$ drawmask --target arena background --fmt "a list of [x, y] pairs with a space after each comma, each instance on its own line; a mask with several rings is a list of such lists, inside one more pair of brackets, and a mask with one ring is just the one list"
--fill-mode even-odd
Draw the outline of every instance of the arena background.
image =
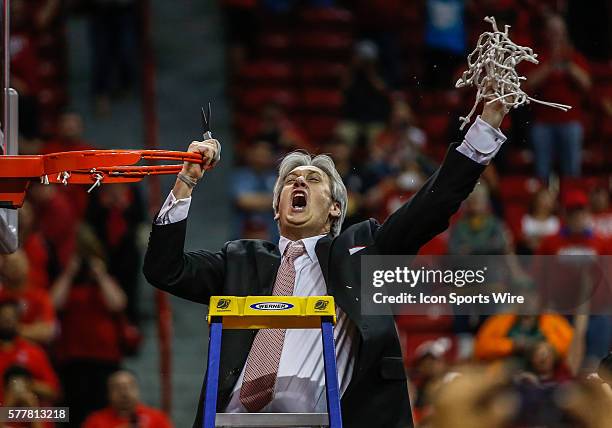
[[[548, 181], [554, 200], [551, 215], [563, 218], [564, 208], [599, 189], [609, 197], [612, 183], [612, 123], [611, 6], [605, 2], [513, 0], [300, 1], [262, 0], [189, 1], [13, 0], [12, 78], [21, 86], [20, 150], [24, 154], [87, 146], [103, 149], [156, 147], [183, 151], [191, 141], [200, 138], [200, 106], [212, 102], [212, 133], [223, 145], [221, 164], [198, 185], [191, 207], [187, 248], [219, 248], [226, 240], [241, 237], [276, 237], [269, 208], [274, 163], [286, 151], [299, 148], [332, 154], [349, 188], [351, 204], [346, 224], [371, 216], [383, 220], [434, 170], [450, 141], [460, 138], [458, 116], [468, 113], [475, 92], [454, 90], [454, 82], [479, 34], [489, 28], [481, 19], [492, 14], [501, 23], [512, 23], [511, 36], [515, 42], [536, 48], [542, 46], [544, 15], [554, 12], [564, 15], [573, 44], [584, 57], [593, 84], [575, 108], [585, 114], [576, 117], [584, 128], [584, 141], [579, 152], [581, 168], [578, 177], [562, 177], [556, 164]], [[32, 229], [47, 248], [43, 264], [29, 252], [30, 268], [47, 274], [48, 287], [67, 264], [81, 223], [90, 221], [109, 254], [113, 252], [118, 272], [121, 258], [141, 260], [150, 220], [170, 189], [174, 178], [148, 179], [129, 191], [128, 204], [116, 209], [103, 204], [103, 188], [84, 198], [83, 192], [55, 187], [50, 198], [29, 200], [35, 214]], [[170, 404], [175, 426], [190, 426], [196, 408], [206, 357], [205, 307], [169, 297], [172, 312], [171, 345], [171, 373], [160, 373], [159, 308], [154, 289], [139, 275], [121, 285], [130, 300], [127, 314], [144, 336], [136, 355], [121, 360], [138, 375], [144, 403], [158, 407]], [[529, 131], [538, 114], [526, 108], [513, 111], [502, 127], [510, 139], [484, 178], [490, 191], [478, 200], [486, 204], [503, 239], [491, 248], [486, 238], [477, 251], [534, 252], [535, 244], [522, 236], [522, 220], [542, 182], [536, 175]], [[399, 320], [410, 355], [430, 349], [454, 352], [452, 358], [470, 358], [480, 321], [459, 326], [452, 321], [421, 318]], [[597, 205], [601, 239], [612, 238], [612, 208]], [[449, 251], [448, 232], [425, 249], [437, 255]], [[435, 21], [451, 32], [439, 39], [432, 33]], [[161, 379], [171, 380], [171, 390], [164, 390]], [[78, 116], [83, 120], [82, 137], [78, 135]], [[138, 208], [134, 191], [143, 197]], [[87, 207], [93, 200], [105, 207]], [[609, 338], [601, 346], [610, 350]], [[401, 146], [401, 157], [392, 149]]]

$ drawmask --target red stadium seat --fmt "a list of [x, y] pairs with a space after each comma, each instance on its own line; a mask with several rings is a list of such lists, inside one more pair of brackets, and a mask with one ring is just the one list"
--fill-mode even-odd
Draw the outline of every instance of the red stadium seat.
[[329, 90], [313, 88], [307, 88], [302, 92], [301, 103], [303, 108], [308, 111], [315, 112], [328, 112], [334, 114], [340, 114], [343, 102], [343, 98], [342, 93], [338, 90]]
[[590, 73], [593, 80], [596, 84], [601, 83], [612, 83], [612, 63], [592, 62], [590, 65]]
[[281, 85], [286, 85], [290, 83], [292, 78], [292, 70], [290, 65], [283, 62], [261, 61], [246, 64], [239, 72], [239, 77], [242, 83], [250, 83], [258, 85], [266, 84]]
[[528, 213], [529, 209], [529, 204], [522, 202], [504, 201], [504, 218], [505, 222], [514, 238], [514, 242], [519, 242], [522, 238], [522, 219], [524, 215]]
[[420, 123], [427, 135], [428, 140], [435, 144], [437, 143], [441, 144], [445, 142], [448, 143], [448, 134], [450, 122], [450, 116], [444, 112], [440, 114], [429, 114], [420, 118]]
[[327, 7], [320, 7], [316, 8], [311, 8], [301, 11], [301, 17], [302, 23], [309, 28], [322, 27], [330, 28], [335, 30], [344, 29], [349, 30], [353, 22], [353, 16], [350, 11], [343, 9]]
[[442, 113], [443, 112], [450, 113], [457, 110], [461, 102], [461, 98], [459, 94], [455, 89], [450, 91], [426, 91], [420, 94], [417, 99], [418, 105], [418, 109], [419, 113], [428, 112]]
[[419, 250], [419, 255], [444, 255], [448, 253], [448, 234], [443, 233], [434, 237]]
[[606, 151], [608, 151], [605, 147], [601, 147], [598, 141], [591, 141], [589, 145], [582, 150], [583, 156], [582, 160], [583, 172], [585, 174], [594, 174], [606, 171]]
[[411, 366], [415, 359], [418, 347], [426, 342], [435, 340], [446, 337], [450, 340], [451, 347], [445, 357], [452, 361], [456, 358], [457, 350], [457, 339], [453, 332], [453, 322], [452, 309], [450, 306], [442, 305], [428, 305], [421, 310], [431, 312], [431, 314], [423, 315], [397, 316], [396, 321], [403, 347], [406, 366]]
[[423, 47], [424, 31], [422, 25], [408, 25], [410, 26], [405, 26], [400, 34], [400, 43], [406, 54], [410, 54], [414, 49], [419, 49]]
[[[600, 122], [601, 124], [601, 133], [602, 133], [601, 137], [608, 141], [612, 141], [612, 120], [607, 119], [606, 121], [605, 119]], [[608, 145], [608, 149], [610, 149], [609, 147]]]
[[292, 41], [289, 35], [282, 33], [263, 33], [259, 39], [259, 51], [262, 57], [266, 58], [277, 59], [289, 56], [291, 49]]
[[317, 61], [319, 62], [308, 62], [296, 65], [296, 70], [298, 71], [300, 80], [303, 85], [312, 85], [338, 87], [342, 77], [348, 68], [344, 63], [327, 62]]
[[600, 176], [589, 176], [573, 178], [568, 177], [561, 179], [560, 186], [560, 190], [562, 194], [574, 190], [581, 190], [588, 193], [598, 187], [603, 187], [608, 189], [612, 188], [611, 177], [606, 175]]
[[530, 203], [535, 193], [540, 190], [543, 186], [542, 182], [533, 177], [527, 176], [509, 176], [501, 178], [499, 185], [500, 196], [503, 201], [504, 207], [504, 219], [516, 241], [521, 240], [522, 230], [521, 224], [523, 216], [528, 212]]
[[423, 2], [418, 0], [413, 2], [410, 7], [404, 7], [402, 10], [402, 18], [403, 22], [408, 23], [418, 24], [423, 22], [423, 15], [425, 11]]
[[448, 146], [443, 144], [427, 144], [424, 151], [427, 156], [433, 160], [440, 163], [442, 162], [447, 152]]
[[533, 154], [531, 150], [523, 149], [521, 150], [514, 148], [508, 151], [507, 156], [507, 160], [510, 170], [515, 173], [524, 174], [531, 174], [533, 171]]
[[238, 133], [239, 137], [250, 141], [251, 139], [255, 137], [260, 128], [261, 122], [257, 115], [249, 114], [237, 114], [234, 119], [234, 125]]
[[289, 110], [293, 109], [296, 104], [296, 99], [295, 94], [291, 91], [279, 89], [254, 88], [252, 89], [247, 89], [240, 94], [238, 101], [241, 108], [252, 111], [260, 111], [265, 104], [272, 102], [279, 104]]
[[348, 59], [351, 53], [353, 41], [351, 37], [340, 33], [327, 32], [314, 32], [303, 34], [297, 37], [296, 43], [303, 55], [311, 55], [319, 58], [324, 57], [332, 57], [338, 60]]
[[322, 143], [331, 138], [338, 122], [337, 117], [314, 115], [301, 117], [301, 127], [308, 136], [310, 140], [316, 143]]
[[543, 187], [542, 182], [536, 178], [528, 176], [505, 176], [501, 178], [499, 185], [500, 195], [504, 202], [517, 202], [525, 205], [529, 204], [534, 194]]

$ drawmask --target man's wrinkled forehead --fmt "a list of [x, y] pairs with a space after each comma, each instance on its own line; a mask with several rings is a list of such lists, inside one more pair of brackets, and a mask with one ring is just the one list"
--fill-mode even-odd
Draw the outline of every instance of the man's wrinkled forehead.
[[309, 165], [307, 166], [299, 166], [290, 171], [287, 175], [288, 177], [291, 176], [305, 176], [311, 173], [318, 173], [324, 180], [327, 176], [325, 172], [316, 166]]

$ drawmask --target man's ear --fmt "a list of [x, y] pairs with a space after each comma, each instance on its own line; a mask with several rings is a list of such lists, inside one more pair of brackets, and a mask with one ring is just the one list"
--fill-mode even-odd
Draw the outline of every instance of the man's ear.
[[340, 205], [338, 202], [333, 202], [330, 208], [330, 212], [329, 213], [331, 217], [336, 218], [340, 218], [341, 214], [341, 210]]

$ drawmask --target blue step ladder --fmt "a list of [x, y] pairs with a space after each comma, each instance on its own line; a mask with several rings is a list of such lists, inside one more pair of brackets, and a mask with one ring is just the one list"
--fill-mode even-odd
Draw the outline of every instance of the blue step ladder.
[[[203, 412], [203, 428], [236, 427], [319, 427], [342, 428], [340, 401], [336, 362], [334, 336], [334, 326], [336, 322], [336, 314], [333, 296], [311, 296], [307, 297], [285, 296], [249, 296], [245, 297], [225, 296], [211, 296], [208, 318], [209, 328], [209, 342], [205, 400]], [[327, 405], [327, 413], [216, 413], [218, 391], [220, 356], [223, 329], [263, 329], [265, 328], [299, 329], [310, 328], [321, 328], [322, 337]]]

